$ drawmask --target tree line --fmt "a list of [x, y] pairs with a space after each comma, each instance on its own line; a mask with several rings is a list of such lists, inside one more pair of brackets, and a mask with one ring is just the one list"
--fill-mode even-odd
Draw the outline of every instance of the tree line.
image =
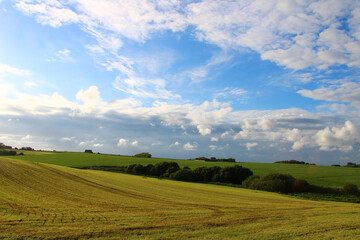
[[215, 167], [198, 167], [193, 170], [188, 167], [181, 168], [176, 162], [163, 162], [152, 165], [154, 164], [149, 164], [145, 166], [140, 164], [132, 164], [128, 166], [98, 166], [84, 167], [87, 169], [91, 169], [102, 170], [125, 173], [139, 175], [151, 176], [152, 177], [166, 178], [174, 180], [192, 182], [200, 182], [204, 183], [213, 182], [233, 184], [241, 185], [243, 181], [253, 174], [251, 170], [238, 165], [223, 167], [213, 166]]

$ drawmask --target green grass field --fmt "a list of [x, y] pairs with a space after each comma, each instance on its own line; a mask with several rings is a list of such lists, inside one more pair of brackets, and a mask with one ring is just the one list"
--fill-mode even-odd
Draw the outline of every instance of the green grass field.
[[0, 239], [168, 239], [360, 239], [360, 204], [310, 201], [292, 198], [277, 194], [223, 186], [180, 182], [107, 172], [77, 169], [0, 157]]
[[[67, 152], [58, 153], [48, 152], [25, 152], [25, 156], [17, 156], [12, 158], [22, 159], [35, 162], [46, 163], [64, 166], [78, 167], [104, 165], [111, 166], [125, 166], [136, 163], [146, 165], [151, 163], [154, 164], [164, 161], [175, 161], [182, 167], [187, 166], [191, 168], [195, 168], [201, 166], [221, 166], [221, 167], [234, 165], [234, 163], [218, 162], [207, 162], [187, 160], [162, 159], [156, 158], [149, 158], [151, 159], [99, 154], [94, 154]], [[282, 164], [261, 163], [237, 163], [252, 170], [255, 175], [262, 175], [275, 172], [280, 173], [287, 173], [299, 179], [305, 179], [311, 184], [329, 187], [341, 187], [348, 183], [352, 183], [357, 184], [360, 188], [360, 168], [352, 168], [308, 165]]]

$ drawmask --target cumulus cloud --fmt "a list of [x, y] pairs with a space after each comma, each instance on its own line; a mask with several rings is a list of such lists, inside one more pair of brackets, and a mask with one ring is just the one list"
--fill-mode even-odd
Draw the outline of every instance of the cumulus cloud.
[[[268, 1], [225, 1], [205, 0], [188, 5], [188, 21], [196, 26], [196, 35], [199, 40], [216, 44], [224, 47], [239, 48], [244, 47], [259, 52], [263, 60], [270, 60], [292, 69], [303, 69], [309, 67], [325, 68], [335, 64], [345, 64], [349, 66], [359, 66], [358, 48], [359, 44], [358, 31], [358, 24], [354, 24], [359, 14], [352, 9], [359, 9], [358, 1], [347, 1], [343, 2], [335, 1]], [[341, 27], [342, 21], [353, 24], [350, 30]]]
[[90, 89], [84, 90], [86, 91], [81, 90], [76, 94], [76, 98], [84, 103], [84, 105], [88, 106], [92, 106], [100, 102], [101, 101], [100, 94], [97, 87], [96, 86], [92, 86], [88, 88]]
[[188, 151], [192, 151], [196, 150], [198, 146], [197, 143], [194, 143], [192, 144], [188, 142], [185, 144], [184, 145], [184, 150]]
[[346, 152], [353, 150], [353, 144], [360, 142], [359, 132], [359, 128], [350, 121], [346, 121], [343, 127], [333, 127], [331, 128], [327, 127], [317, 132], [315, 139], [316, 143], [320, 146], [320, 150], [329, 151], [338, 150]]
[[202, 135], [206, 135], [211, 134], [212, 129], [208, 126], [200, 125], [198, 125], [197, 128], [200, 134]]
[[138, 146], [138, 142], [137, 140], [131, 141], [127, 139], [121, 138], [120, 138], [117, 144], [118, 147], [122, 147], [129, 146], [135, 147]]
[[175, 142], [174, 143], [169, 146], [171, 147], [175, 147], [180, 146], [180, 143], [177, 141]]
[[120, 138], [117, 144], [118, 147], [123, 147], [127, 145], [129, 141], [126, 139], [121, 138], [121, 140]]

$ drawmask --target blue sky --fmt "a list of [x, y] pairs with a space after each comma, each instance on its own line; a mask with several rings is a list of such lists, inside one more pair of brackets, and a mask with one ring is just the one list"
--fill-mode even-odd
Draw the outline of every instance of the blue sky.
[[239, 161], [260, 162], [294, 159], [321, 164], [344, 164], [349, 161], [356, 162], [360, 156], [360, 128], [359, 124], [360, 94], [359, 72], [360, 62], [360, 1], [339, 1], [335, 0], [229, 1], [210, 0], [196, 1], [137, 0], [133, 1], [110, 0], [96, 1], [77, 0], [69, 1], [45, 0], [0, 0], [0, 141], [17, 147], [31, 146], [37, 149], [50, 149], [80, 151], [90, 148], [97, 152], [131, 155], [141, 152], [149, 152], [157, 157], [192, 158], [200, 156], [233, 157]]

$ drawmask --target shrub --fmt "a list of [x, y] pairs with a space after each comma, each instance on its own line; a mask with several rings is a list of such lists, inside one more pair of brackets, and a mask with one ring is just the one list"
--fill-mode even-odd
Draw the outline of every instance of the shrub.
[[196, 182], [198, 181], [198, 176], [191, 170], [186, 169], [182, 169], [175, 172], [170, 175], [170, 179], [181, 181]]
[[15, 151], [14, 151], [1, 150], [0, 152], [0, 156], [14, 156], [18, 153]]
[[222, 168], [218, 174], [214, 175], [213, 180], [215, 182], [220, 182], [236, 184], [240, 184], [247, 178], [253, 174], [253, 173], [250, 169], [237, 165], [234, 166]]
[[251, 188], [259, 190], [263, 190], [273, 192], [288, 193], [292, 191], [292, 183], [296, 180], [292, 176], [288, 174], [270, 173], [252, 181], [251, 186]]
[[293, 181], [292, 186], [292, 191], [295, 192], [301, 192], [299, 193], [308, 192], [309, 190], [309, 185], [307, 181], [305, 180], [299, 179], [295, 179], [297, 180]]
[[126, 170], [126, 174], [127, 173], [133, 174], [133, 171], [134, 167], [138, 164], [132, 164], [128, 166]]
[[154, 166], [151, 164], [149, 164], [145, 166], [144, 169], [144, 174], [149, 175], [154, 175], [152, 174]]
[[199, 167], [195, 169], [194, 168], [194, 173], [198, 176], [199, 180], [197, 181], [204, 182], [210, 182], [213, 180], [214, 176], [220, 172], [221, 168], [222, 167], [215, 166], [213, 167], [208, 168], [206, 167]]
[[252, 188], [252, 183], [260, 178], [260, 177], [256, 175], [253, 175], [249, 177], [242, 182], [242, 187], [247, 188]]
[[152, 156], [150, 153], [146, 152], [142, 153], [141, 153], [134, 155], [134, 157], [145, 158], [151, 158]]
[[144, 166], [140, 164], [136, 164], [132, 169], [133, 174], [142, 175], [145, 173], [145, 168]]
[[175, 172], [179, 170], [180, 169], [179, 165], [175, 162], [162, 162], [154, 165], [152, 173], [155, 176], [163, 176], [164, 174], [168, 177], [172, 172]]
[[346, 183], [342, 189], [342, 192], [346, 194], [353, 195], [357, 195], [359, 192], [357, 185], [351, 183], [347, 183], [347, 185]]

